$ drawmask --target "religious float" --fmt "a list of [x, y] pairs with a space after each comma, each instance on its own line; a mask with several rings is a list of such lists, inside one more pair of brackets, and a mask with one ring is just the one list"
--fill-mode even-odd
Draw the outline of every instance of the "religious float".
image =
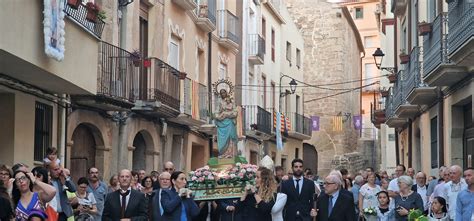
[[237, 154], [237, 144], [239, 137], [242, 137], [240, 124], [242, 117], [240, 108], [235, 106], [233, 99], [233, 91], [234, 87], [228, 79], [223, 79], [213, 83], [213, 92], [219, 96], [219, 110], [212, 117], [217, 128], [217, 144], [219, 153], [218, 157], [214, 157], [209, 160], [207, 165], [189, 173], [189, 182], [188, 186], [193, 192], [194, 200], [210, 200], [225, 199], [240, 198], [248, 188], [253, 188], [258, 167], [255, 165], [248, 164], [245, 158]]

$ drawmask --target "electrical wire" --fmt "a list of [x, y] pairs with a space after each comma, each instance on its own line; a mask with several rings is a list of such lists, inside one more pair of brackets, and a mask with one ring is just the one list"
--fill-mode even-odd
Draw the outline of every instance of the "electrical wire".
[[361, 86], [356, 89], [348, 91], [340, 92], [335, 94], [322, 97], [318, 98], [316, 98], [304, 101], [304, 103], [312, 102], [315, 101], [324, 99], [340, 95], [354, 91], [360, 89], [374, 85], [379, 83], [380, 82], [375, 82], [373, 83]]

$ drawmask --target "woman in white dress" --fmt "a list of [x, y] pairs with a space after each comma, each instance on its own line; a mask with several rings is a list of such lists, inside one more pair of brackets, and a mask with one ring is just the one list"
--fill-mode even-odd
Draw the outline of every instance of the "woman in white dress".
[[[358, 203], [359, 211], [365, 211], [363, 210], [366, 208], [376, 208], [378, 205], [377, 193], [381, 191], [381, 190], [380, 186], [375, 184], [376, 177], [375, 173], [369, 173], [367, 177], [367, 183], [362, 186], [359, 191], [359, 201]], [[361, 212], [359, 216], [363, 216], [364, 214], [365, 213]]]

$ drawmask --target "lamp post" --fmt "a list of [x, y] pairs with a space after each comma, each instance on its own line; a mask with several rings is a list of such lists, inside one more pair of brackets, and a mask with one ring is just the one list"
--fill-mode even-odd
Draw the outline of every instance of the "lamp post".
[[372, 55], [374, 58], [375, 63], [377, 68], [380, 70], [385, 70], [393, 74], [395, 74], [397, 71], [396, 67], [381, 67], [382, 62], [385, 55], [381, 49], [379, 48], [378, 47]]
[[[280, 114], [281, 112], [282, 105], [281, 104], [282, 98], [290, 94], [294, 94], [296, 92], [296, 88], [298, 84], [297, 84], [296, 80], [289, 76], [284, 74], [282, 75], [281, 75], [279, 83], [279, 110]], [[288, 77], [288, 78], [292, 79], [289, 84], [290, 86], [290, 92], [282, 92], [282, 80], [284, 77]]]

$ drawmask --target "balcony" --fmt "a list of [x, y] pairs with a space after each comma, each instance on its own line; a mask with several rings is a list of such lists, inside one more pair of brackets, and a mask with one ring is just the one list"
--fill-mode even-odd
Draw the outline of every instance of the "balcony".
[[239, 35], [238, 31], [240, 26], [239, 25], [239, 21], [238, 17], [231, 13], [230, 11], [226, 10], [218, 10], [218, 30], [219, 44], [220, 44], [229, 49], [238, 50], [239, 44]]
[[448, 36], [447, 29], [447, 17], [446, 12], [442, 14], [438, 15], [432, 23], [432, 31], [430, 34], [423, 37], [423, 51], [424, 49], [423, 58], [424, 64], [423, 69], [424, 81], [430, 86], [451, 86], [467, 76], [466, 68], [455, 65], [448, 60], [447, 49], [447, 40]]
[[182, 82], [181, 104], [180, 109], [180, 113], [176, 120], [178, 123], [190, 126], [191, 127], [198, 127], [203, 125], [208, 122], [208, 93], [207, 86], [199, 83], [188, 78], [185, 78]]
[[265, 39], [264, 39], [258, 34], [249, 34], [248, 40], [249, 62], [254, 65], [259, 64], [263, 64], [264, 62], [265, 48]]
[[285, 116], [288, 118], [291, 125], [290, 129], [288, 131], [288, 136], [296, 139], [303, 140], [307, 140], [311, 139], [312, 132], [311, 129], [312, 123], [311, 119], [300, 114], [296, 113], [285, 113]]
[[195, 21], [196, 25], [200, 28], [205, 32], [211, 32], [215, 30], [216, 28], [216, 0], [194, 0], [197, 5], [197, 7], [194, 11], [194, 13], [191, 13], [191, 18]]
[[[418, 105], [414, 105], [409, 103], [406, 98], [413, 88], [408, 86], [411, 78], [413, 80], [416, 76], [410, 74], [409, 69], [405, 71], [400, 71], [398, 75], [399, 79], [395, 85], [394, 95], [394, 102], [399, 105], [395, 110], [395, 114], [400, 118], [412, 118], [420, 112]], [[410, 81], [413, 82], [414, 80]]]
[[384, 107], [385, 105], [381, 102], [377, 102], [375, 98], [374, 99], [374, 103], [371, 103], [371, 121], [374, 125], [376, 128], [380, 129], [380, 125], [386, 122], [386, 113]]
[[99, 50], [99, 72], [97, 80], [97, 95], [79, 95], [73, 96], [73, 100], [80, 105], [88, 106], [109, 111], [113, 111], [128, 110], [133, 107], [136, 96], [134, 96], [134, 87], [137, 82], [136, 77], [141, 69], [135, 65], [131, 53], [121, 48], [102, 41]]
[[[16, 1], [0, 1], [0, 29], [3, 30], [0, 39], [0, 73], [23, 82], [40, 88], [53, 94], [82, 94], [95, 95], [97, 92], [97, 77], [98, 72], [97, 65], [99, 55], [98, 50], [100, 40], [94, 35], [84, 29], [66, 15], [64, 17], [64, 29], [65, 31], [64, 52], [61, 61], [59, 62], [45, 53], [45, 44], [58, 48], [58, 40], [56, 35], [52, 35], [50, 39], [45, 39], [44, 34], [45, 26], [43, 22], [45, 17], [43, 12], [45, 8], [44, 1], [14, 0]], [[66, 7], [62, 3], [58, 9]], [[49, 51], [61, 51], [53, 49]]]
[[464, 1], [451, 1], [448, 6], [449, 10], [449, 19], [448, 23], [449, 29], [448, 48], [450, 59], [458, 65], [468, 67], [468, 70], [472, 70], [474, 65], [474, 2], [472, 1], [462, 0]]
[[193, 10], [197, 7], [197, 3], [193, 0], [172, 0], [172, 2], [178, 5], [185, 10]]
[[401, 92], [397, 89], [391, 88], [391, 94], [386, 101], [386, 109], [385, 107], [386, 113], [385, 112], [386, 118], [386, 124], [390, 127], [394, 128], [398, 128], [402, 127], [407, 123], [407, 119], [398, 117], [395, 112], [399, 107], [401, 104]]
[[246, 136], [250, 136], [262, 140], [269, 140], [272, 136], [272, 131], [273, 127], [272, 123], [273, 121], [272, 117], [272, 113], [259, 106], [255, 105], [243, 105], [242, 108], [244, 119], [243, 128], [244, 126], [244, 131]]
[[67, 16], [69, 18], [99, 39], [101, 38], [101, 35], [105, 26], [105, 22], [99, 18], [95, 21], [97, 22], [92, 22], [86, 19], [87, 15], [87, 8], [83, 3], [79, 5], [77, 9], [76, 9], [68, 4], [67, 5], [67, 1], [65, 1], [64, 0], [65, 4], [64, 12]]
[[406, 85], [405, 89], [407, 102], [414, 105], [430, 105], [436, 100], [437, 96], [437, 87], [430, 87], [426, 85], [422, 82], [422, 78], [421, 71], [419, 56], [420, 56], [420, 47], [415, 47], [412, 51], [410, 57], [410, 62], [408, 65], [408, 75], [406, 81]]
[[144, 60], [142, 70], [140, 75], [137, 75], [138, 80], [135, 84], [134, 95], [137, 99], [133, 108], [135, 111], [155, 117], [163, 117], [176, 118], [180, 113], [180, 80], [179, 78], [180, 72], [165, 62], [157, 58], [149, 58]]

